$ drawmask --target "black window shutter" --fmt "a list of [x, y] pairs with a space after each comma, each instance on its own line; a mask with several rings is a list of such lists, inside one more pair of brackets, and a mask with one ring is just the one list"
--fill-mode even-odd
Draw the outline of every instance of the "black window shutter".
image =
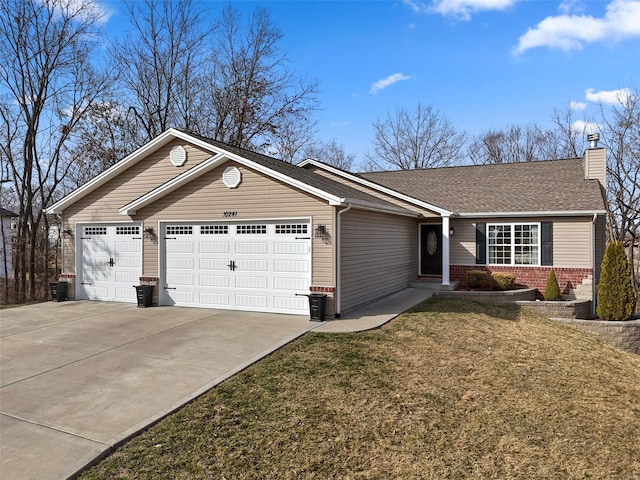
[[486, 235], [486, 223], [476, 223], [476, 264], [486, 265], [486, 243], [487, 242]]
[[546, 266], [553, 266], [553, 222], [541, 222], [541, 265]]

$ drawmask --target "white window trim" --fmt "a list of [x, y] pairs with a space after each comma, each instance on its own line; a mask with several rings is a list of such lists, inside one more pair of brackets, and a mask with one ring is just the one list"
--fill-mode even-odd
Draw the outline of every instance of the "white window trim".
[[[498, 266], [534, 267], [541, 266], [541, 222], [510, 222], [506, 223], [486, 223], [486, 253], [487, 265]], [[536, 247], [538, 252], [537, 259], [537, 263], [525, 264], [515, 264], [515, 249], [516, 245], [515, 240], [515, 226], [520, 225], [527, 225], [525, 226], [536, 225], [538, 228], [538, 233]], [[491, 227], [495, 227], [498, 226], [509, 226], [511, 231], [511, 238], [510, 253], [511, 263], [491, 263], [490, 248], [491, 239], [490, 234]]]

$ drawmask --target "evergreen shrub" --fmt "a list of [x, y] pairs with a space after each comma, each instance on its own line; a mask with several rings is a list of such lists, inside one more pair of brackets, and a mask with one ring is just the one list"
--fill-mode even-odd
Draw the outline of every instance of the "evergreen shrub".
[[631, 267], [626, 255], [622, 242], [610, 242], [605, 251], [598, 288], [596, 312], [601, 319], [611, 321], [621, 321], [628, 320], [634, 312], [635, 300], [631, 279]]
[[561, 291], [559, 286], [557, 280], [553, 267], [550, 271], [546, 282], [544, 294], [544, 299], [548, 301], [557, 301], [562, 299]]

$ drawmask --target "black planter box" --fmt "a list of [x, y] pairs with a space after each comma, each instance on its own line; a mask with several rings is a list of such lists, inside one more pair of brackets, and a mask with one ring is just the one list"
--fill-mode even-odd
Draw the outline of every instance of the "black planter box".
[[154, 286], [152, 285], [137, 285], [134, 286], [136, 290], [137, 302], [137, 306], [140, 308], [152, 307], [153, 290]]
[[49, 284], [51, 292], [52, 300], [59, 302], [63, 301], [67, 299], [67, 282], [51, 282]]

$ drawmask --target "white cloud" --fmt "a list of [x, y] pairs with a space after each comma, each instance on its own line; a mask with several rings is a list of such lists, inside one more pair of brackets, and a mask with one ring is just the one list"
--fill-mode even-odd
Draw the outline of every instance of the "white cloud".
[[595, 122], [589, 122], [581, 120], [576, 120], [578, 121], [573, 122], [572, 127], [573, 132], [577, 134], [587, 134], [596, 133], [600, 131], [600, 125]]
[[[520, 54], [531, 48], [543, 47], [556, 48], [566, 51], [573, 50], [581, 50], [585, 43], [590, 43], [607, 40], [620, 41], [635, 37], [640, 37], [640, 0], [613, 0], [607, 6], [605, 15], [603, 19], [581, 14], [564, 14], [552, 17], [547, 17], [520, 37], [517, 47], [513, 50], [515, 54]], [[563, 11], [568, 11], [568, 4], [564, 1], [561, 6]]]
[[401, 73], [396, 73], [383, 79], [379, 80], [372, 84], [371, 88], [369, 93], [375, 94], [384, 89], [400, 81], [408, 80], [412, 78], [411, 76], [405, 75]]
[[590, 102], [608, 104], [625, 105], [632, 96], [632, 92], [629, 88], [625, 88], [609, 91], [601, 91], [597, 92], [592, 88], [585, 90], [585, 99]]
[[106, 23], [111, 16], [111, 12], [97, 0], [40, 0], [40, 3], [53, 11], [65, 16], [78, 18], [82, 21], [90, 21], [95, 20], [100, 24]]
[[581, 0], [563, 0], [558, 8], [562, 14], [568, 15], [572, 13], [582, 13], [583, 9], [583, 5]]
[[415, 13], [436, 13], [445, 16], [451, 16], [463, 20], [470, 20], [471, 14], [479, 11], [494, 10], [503, 10], [515, 4], [518, 0], [432, 0], [428, 2], [421, 0], [403, 0], [405, 5], [409, 6]]
[[570, 109], [573, 111], [579, 110], [583, 110], [587, 108], [587, 104], [583, 102], [575, 101], [571, 101], [569, 105]]

